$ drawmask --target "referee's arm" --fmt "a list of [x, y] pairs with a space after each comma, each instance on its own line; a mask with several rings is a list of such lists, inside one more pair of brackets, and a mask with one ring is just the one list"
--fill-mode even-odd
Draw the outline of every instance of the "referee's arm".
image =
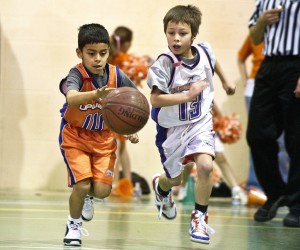
[[267, 25], [271, 25], [279, 21], [280, 13], [282, 12], [282, 8], [276, 8], [265, 11], [260, 17], [259, 17], [255, 25], [251, 26], [250, 29], [250, 35], [253, 42], [256, 45], [260, 44], [264, 39], [264, 35], [265, 29]]

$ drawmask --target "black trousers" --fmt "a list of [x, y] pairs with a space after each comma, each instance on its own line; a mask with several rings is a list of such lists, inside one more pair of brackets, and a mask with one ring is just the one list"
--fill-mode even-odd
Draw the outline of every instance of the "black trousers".
[[[269, 200], [274, 200], [282, 195], [286, 195], [290, 209], [295, 211], [300, 214], [300, 98], [296, 98], [293, 92], [296, 88], [297, 82], [300, 76], [300, 57], [267, 57], [263, 62], [255, 80], [255, 86], [250, 108], [247, 132], [247, 140], [250, 147], [253, 158], [256, 175]], [[285, 136], [285, 145], [290, 158], [290, 165], [288, 183], [284, 183], [280, 175], [278, 159], [278, 148], [277, 139], [284, 130]]]

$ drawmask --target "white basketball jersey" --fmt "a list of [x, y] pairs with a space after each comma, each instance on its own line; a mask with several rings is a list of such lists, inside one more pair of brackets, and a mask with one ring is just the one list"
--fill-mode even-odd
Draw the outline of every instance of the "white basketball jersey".
[[173, 70], [168, 87], [169, 89], [169, 93], [174, 94], [189, 91], [190, 85], [200, 80], [207, 81], [209, 85], [197, 98], [190, 102], [180, 104], [166, 107], [156, 108], [152, 108], [152, 119], [157, 122], [161, 126], [167, 128], [193, 123], [199, 121], [209, 113], [210, 113], [213, 105], [214, 93], [214, 88], [212, 79], [213, 73], [213, 67], [208, 54], [202, 46], [198, 45], [193, 45], [193, 47], [197, 53], [195, 64], [189, 65], [185, 64], [183, 61], [179, 61], [177, 57], [168, 49], [160, 56], [168, 56], [173, 62]]

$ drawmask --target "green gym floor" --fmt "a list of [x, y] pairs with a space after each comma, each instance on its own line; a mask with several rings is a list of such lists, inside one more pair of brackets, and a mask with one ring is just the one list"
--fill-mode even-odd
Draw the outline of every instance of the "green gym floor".
[[229, 199], [212, 198], [209, 208], [209, 224], [216, 232], [211, 238], [211, 243], [207, 245], [191, 242], [188, 234], [190, 213], [193, 208], [192, 203], [177, 203], [178, 215], [175, 220], [169, 221], [164, 219], [158, 220], [158, 214], [152, 195], [140, 199], [109, 197], [102, 202], [98, 200], [95, 204], [95, 212], [94, 219], [90, 222], [84, 223], [83, 227], [89, 231], [89, 237], [82, 236], [82, 247], [64, 247], [62, 242], [65, 231], [65, 226], [68, 213], [68, 192], [52, 193], [17, 193], [0, 191], [0, 249], [10, 250], [19, 249], [78, 249], [82, 250], [105, 249], [136, 249], [140, 250], [155, 249], [210, 249], [231, 250], [290, 249], [300, 249], [300, 228], [288, 228], [282, 226], [282, 219], [287, 212], [287, 208], [280, 208], [276, 218], [266, 223], [258, 223], [253, 221], [253, 215], [256, 210], [255, 206], [251, 208], [245, 206], [233, 207]]

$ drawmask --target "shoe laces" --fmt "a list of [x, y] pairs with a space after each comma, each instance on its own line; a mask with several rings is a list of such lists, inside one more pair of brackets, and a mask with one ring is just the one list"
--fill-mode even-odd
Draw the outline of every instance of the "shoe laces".
[[159, 217], [158, 215], [159, 220], [160, 220], [162, 216], [162, 212], [163, 210], [167, 210], [168, 208], [173, 207], [174, 202], [173, 202], [171, 194], [171, 190], [166, 198], [161, 195], [159, 195], [160, 204]]
[[82, 223], [77, 223], [73, 221], [72, 221], [69, 226], [71, 226], [69, 227], [73, 230], [77, 230], [81, 232], [80, 233], [84, 236], [89, 236], [89, 234], [88, 230], [82, 227]]
[[205, 235], [207, 231], [208, 234], [214, 234], [215, 232], [215, 230], [208, 225], [205, 220], [206, 214], [201, 214], [201, 212], [196, 212], [194, 215], [193, 221], [195, 225], [195, 229], [194, 230], [199, 232], [200, 231], [204, 232]]

